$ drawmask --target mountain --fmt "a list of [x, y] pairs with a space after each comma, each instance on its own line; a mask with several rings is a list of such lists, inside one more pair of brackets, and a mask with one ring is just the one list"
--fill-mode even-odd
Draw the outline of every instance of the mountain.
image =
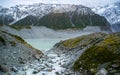
[[101, 14], [100, 15], [105, 17], [111, 25], [112, 31], [115, 32], [119, 32], [120, 30], [120, 2], [116, 2], [118, 3], [109, 4], [111, 5], [101, 6], [93, 8], [93, 12], [94, 10], [97, 14]]
[[[94, 13], [90, 8], [80, 5], [76, 5], [62, 4], [43, 4], [39, 3], [41, 4], [25, 5], [16, 5], [15, 7], [7, 8], [3, 8], [0, 10], [1, 18], [1, 22], [2, 24], [6, 22], [7, 24], [14, 25], [31, 25], [44, 26], [54, 29], [59, 29], [76, 28], [83, 28], [87, 26], [99, 26], [103, 27], [100, 29], [110, 29], [109, 26], [109, 24], [105, 18]], [[9, 16], [11, 17], [8, 17]], [[9, 18], [6, 18], [7, 17]]]
[[0, 31], [0, 75], [7, 75], [3, 73], [6, 72], [4, 73], [8, 72], [7, 73], [12, 71], [16, 71], [21, 68], [24, 64], [27, 64], [39, 59], [43, 56], [43, 53], [41, 51], [34, 48], [28, 44], [20, 37], [16, 35], [11, 34], [6, 32]]
[[9, 16], [7, 15], [11, 16], [11, 18], [7, 18], [7, 20], [14, 20], [12, 21], [7, 24], [12, 23], [12, 24], [15, 23], [17, 21], [18, 21], [30, 15], [35, 16], [38, 18], [40, 18], [46, 14], [49, 13], [52, 8], [52, 5], [41, 4], [40, 2], [40, 4], [26, 5], [17, 5], [13, 7], [7, 8], [2, 8], [0, 11], [0, 15], [3, 16], [4, 15], [5, 16]]
[[83, 28], [87, 26], [102, 26], [100, 27], [104, 26], [102, 27], [109, 25], [109, 24], [104, 17], [102, 17], [94, 13], [90, 8], [82, 6], [72, 5], [73, 6], [69, 5], [65, 5], [63, 6], [59, 6], [62, 7], [58, 9], [54, 9], [52, 12], [52, 13], [46, 15], [39, 20], [38, 25], [42, 26], [43, 25], [53, 29], [59, 29], [74, 28]]

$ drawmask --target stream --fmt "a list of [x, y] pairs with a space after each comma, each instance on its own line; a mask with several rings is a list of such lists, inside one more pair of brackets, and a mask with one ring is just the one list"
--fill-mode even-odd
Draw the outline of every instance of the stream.
[[27, 65], [23, 67], [24, 71], [22, 70], [18, 71], [18, 73], [14, 75], [65, 75], [69, 74], [72, 75], [76, 75], [75, 73], [64, 67], [68, 62], [69, 64], [68, 57], [69, 59], [69, 55], [63, 54], [59, 55], [56, 53], [52, 51], [47, 52], [48, 50], [52, 48], [55, 44], [61, 40], [65, 40], [63, 39], [25, 39], [29, 44], [38, 49], [43, 51], [46, 57], [41, 59], [39, 60], [41, 61], [34, 61], [34, 63]]

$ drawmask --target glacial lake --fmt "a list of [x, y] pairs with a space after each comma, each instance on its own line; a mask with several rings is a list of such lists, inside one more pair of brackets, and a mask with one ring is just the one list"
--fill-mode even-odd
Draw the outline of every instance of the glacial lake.
[[43, 51], [44, 49], [46, 51], [52, 48], [54, 45], [62, 40], [66, 40], [61, 38], [59, 39], [25, 39], [26, 42], [35, 48]]

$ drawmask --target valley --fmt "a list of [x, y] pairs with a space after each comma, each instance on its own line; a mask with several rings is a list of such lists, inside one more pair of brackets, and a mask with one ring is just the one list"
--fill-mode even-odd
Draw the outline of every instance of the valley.
[[104, 6], [88, 7], [82, 5], [66, 4], [51, 4], [37, 3], [29, 5], [18, 5], [7, 8], [0, 6], [0, 75], [120, 75], [120, 56], [119, 58], [120, 52], [120, 25], [119, 20], [120, 22], [120, 16], [119, 12], [120, 2]]
[[[60, 30], [55, 30], [44, 27], [32, 26], [31, 25], [31, 29], [24, 28], [19, 30], [17, 30], [8, 26], [4, 26], [0, 28], [0, 30], [4, 31], [5, 32], [20, 36], [29, 44], [36, 49], [42, 51], [43, 54], [44, 52], [43, 58], [40, 58], [38, 62], [38, 60], [36, 60], [31, 63], [27, 63], [22, 67], [17, 68], [17, 72], [11, 72], [12, 75], [20, 75], [18, 74], [23, 75], [23, 74], [28, 75], [52, 75], [50, 74], [54, 75], [58, 74], [62, 75], [69, 74], [73, 75], [77, 74], [77, 73], [73, 71], [70, 68], [69, 70], [71, 63], [72, 65], [75, 60], [74, 58], [78, 58], [78, 56], [79, 55], [75, 56], [77, 54], [74, 54], [74, 55], [65, 53], [59, 54], [55, 52], [54, 53], [54, 49], [52, 49], [56, 43], [59, 43], [61, 41], [68, 40], [66, 39], [74, 38], [76, 37], [85, 35], [97, 32], [101, 32], [100, 31], [104, 33], [108, 33], [104, 31], [101, 31], [99, 27], [95, 26], [96, 27], [89, 26], [82, 30], [77, 29], [73, 30], [74, 29]], [[84, 51], [79, 51], [78, 54], [80, 54], [84, 53], [82, 52]], [[71, 52], [71, 53], [75, 53], [76, 51], [75, 52]], [[70, 65], [69, 66], [69, 67], [66, 66]]]

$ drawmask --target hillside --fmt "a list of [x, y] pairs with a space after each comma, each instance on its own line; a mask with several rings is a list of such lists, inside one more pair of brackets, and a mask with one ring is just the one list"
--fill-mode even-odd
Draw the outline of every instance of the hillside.
[[40, 59], [43, 55], [43, 53], [41, 51], [34, 48], [28, 44], [20, 37], [19, 36], [4, 32], [0, 31], [0, 74], [3, 75], [5, 74], [3, 73], [10, 73], [10, 72], [19, 70], [20, 68], [26, 64], [31, 63], [36, 60]]
[[73, 70], [80, 73], [81, 74], [86, 75], [103, 74], [113, 75], [117, 74], [119, 75], [120, 73], [120, 68], [119, 70], [120, 64], [119, 65], [120, 61], [120, 56], [119, 58], [120, 52], [120, 33], [109, 34], [99, 33], [95, 33], [87, 35], [86, 35], [79, 37], [71, 39], [64, 41], [62, 41], [54, 46], [53, 50], [57, 53], [59, 54], [63, 53], [71, 55], [74, 59], [70, 59], [71, 65], [69, 65]]

